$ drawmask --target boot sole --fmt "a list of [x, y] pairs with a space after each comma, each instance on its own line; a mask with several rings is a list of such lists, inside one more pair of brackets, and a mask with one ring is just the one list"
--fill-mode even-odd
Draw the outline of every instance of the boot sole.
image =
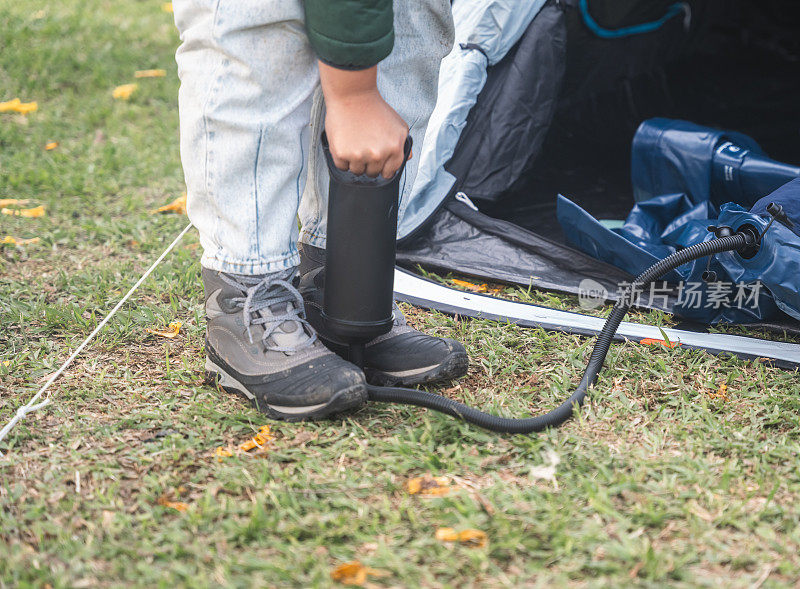
[[248, 399], [255, 408], [273, 419], [291, 422], [323, 419], [340, 413], [351, 412], [365, 405], [367, 401], [366, 387], [362, 384], [357, 384], [337, 392], [325, 403], [303, 406], [286, 406], [274, 405], [262, 402], [241, 383], [208, 357], [205, 364], [206, 375], [208, 382], [215, 382], [221, 388], [227, 392], [241, 395]]
[[379, 386], [413, 386], [423, 384], [429, 384], [459, 378], [467, 373], [469, 362], [468, 355], [460, 351], [454, 351], [444, 359], [444, 361], [433, 367], [426, 367], [416, 371], [404, 371], [400, 373], [385, 372], [370, 368], [365, 368], [364, 372], [369, 384]]

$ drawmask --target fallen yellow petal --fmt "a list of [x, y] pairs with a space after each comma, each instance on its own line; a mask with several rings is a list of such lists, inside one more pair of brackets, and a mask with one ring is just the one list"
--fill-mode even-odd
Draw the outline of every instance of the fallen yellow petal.
[[177, 511], [184, 512], [188, 510], [189, 506], [186, 502], [175, 501], [169, 500], [166, 496], [162, 495], [158, 500], [158, 504], [165, 507], [177, 510]]
[[36, 102], [23, 103], [18, 97], [5, 102], [0, 102], [0, 113], [11, 112], [22, 114], [28, 114], [37, 110], [38, 108], [38, 103]]
[[134, 74], [134, 78], [143, 78], [166, 77], [166, 70], [162, 69], [149, 69], [147, 70], [137, 70]]
[[[269, 426], [264, 426], [254, 437], [240, 444], [239, 448], [241, 451], [248, 452], [256, 448], [263, 448], [274, 438], [269, 432]], [[266, 432], [264, 431], [266, 427]]]
[[43, 205], [28, 209], [14, 209], [4, 208], [0, 209], [0, 213], [7, 215], [18, 216], [32, 218], [36, 218], [41, 217], [45, 215], [45, 210]]
[[728, 390], [727, 383], [722, 382], [717, 391], [709, 394], [710, 398], [716, 398], [720, 399], [724, 401], [727, 400], [728, 394]]
[[458, 279], [451, 279], [451, 283], [452, 282], [457, 285], [467, 289], [471, 291], [480, 293], [488, 291], [488, 285], [484, 283], [484, 284], [479, 285], [466, 281]]
[[475, 547], [484, 547], [488, 541], [487, 535], [482, 531], [474, 529], [466, 529], [458, 533], [454, 528], [437, 528], [435, 535], [436, 540], [443, 542], [456, 542]]
[[222, 462], [224, 457], [230, 457], [234, 454], [227, 448], [220, 447], [216, 448], [215, 454], [216, 454], [218, 462]]
[[115, 99], [127, 100], [138, 87], [138, 84], [133, 83], [117, 86], [112, 92], [112, 97]]
[[161, 5], [162, 12], [163, 11], [169, 13], [173, 13], [174, 11], [172, 2], [166, 2]]
[[20, 98], [15, 98], [9, 101], [0, 102], [0, 112], [16, 112], [16, 108], [21, 104]]
[[4, 238], [0, 239], [0, 246], [5, 245], [12, 245], [19, 246], [39, 242], [40, 239], [37, 237], [26, 239], [15, 238], [7, 234]]
[[488, 543], [488, 538], [485, 532], [474, 529], [466, 529], [459, 532], [458, 537], [459, 543], [477, 547], [483, 547]]
[[29, 199], [19, 199], [9, 198], [7, 199], [0, 199], [0, 207], [5, 207], [11, 205], [23, 205], [29, 203]]
[[680, 342], [668, 342], [662, 339], [644, 338], [637, 343], [644, 345], [661, 345], [665, 347], [672, 348], [681, 345]]
[[459, 540], [459, 535], [454, 528], [444, 527], [446, 528], [438, 528], [435, 533], [435, 537], [437, 541], [446, 542], [455, 542]]
[[187, 198], [186, 192], [182, 196], [177, 198], [170, 203], [161, 207], [157, 209], [152, 212], [153, 214], [158, 213], [167, 213], [186, 214], [187, 212], [186, 206]]
[[31, 102], [29, 103], [22, 103], [17, 107], [16, 112], [20, 114], [26, 115], [37, 110], [38, 110], [38, 102]]
[[367, 580], [367, 576], [382, 577], [389, 575], [389, 572], [364, 566], [360, 561], [352, 561], [337, 566], [330, 574], [332, 579], [346, 585], [363, 585]]
[[45, 150], [50, 151], [56, 149], [59, 145], [59, 143], [55, 141], [50, 141], [52, 142], [48, 142], [45, 146]]
[[450, 490], [449, 483], [449, 479], [445, 477], [433, 477], [428, 474], [423, 477], [417, 477], [409, 479], [406, 484], [406, 489], [408, 493], [413, 495], [417, 494], [421, 496], [440, 496], [448, 494]]
[[4, 366], [9, 366], [10, 364], [10, 360], [5, 360], [0, 363]]
[[172, 339], [176, 337], [179, 334], [182, 323], [180, 322], [171, 322], [169, 325], [167, 330], [157, 330], [149, 328], [146, 329], [146, 332], [157, 336]]

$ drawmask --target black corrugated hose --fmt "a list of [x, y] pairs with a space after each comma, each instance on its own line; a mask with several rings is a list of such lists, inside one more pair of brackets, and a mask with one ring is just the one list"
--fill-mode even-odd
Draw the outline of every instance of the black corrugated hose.
[[653, 265], [636, 278], [615, 304], [597, 339], [589, 361], [579, 385], [569, 398], [549, 413], [531, 418], [506, 418], [483, 412], [461, 403], [436, 394], [414, 389], [391, 387], [368, 386], [368, 396], [370, 401], [415, 405], [442, 412], [494, 432], [520, 434], [536, 432], [559, 425], [569, 419], [575, 407], [581, 406], [591, 386], [596, 382], [616, 331], [629, 309], [633, 293], [672, 270], [690, 261], [727, 251], [738, 251], [753, 247], [757, 242], [757, 237], [749, 233], [737, 233], [694, 245], [673, 254]]

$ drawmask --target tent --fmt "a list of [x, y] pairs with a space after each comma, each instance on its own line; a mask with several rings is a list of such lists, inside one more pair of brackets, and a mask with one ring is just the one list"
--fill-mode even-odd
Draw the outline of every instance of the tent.
[[[441, 67], [438, 99], [420, 155], [420, 168], [411, 199], [401, 205], [397, 263], [410, 269], [418, 264], [431, 269], [578, 295], [588, 279], [613, 300], [620, 285], [630, 281], [633, 273], [612, 256], [597, 257], [564, 218], [565, 199], [603, 228], [617, 230], [635, 206], [656, 195], [645, 193], [632, 175], [632, 160], [653, 147], [642, 127], [688, 123], [714, 139], [708, 158], [713, 156], [724, 138], [738, 142], [782, 168], [778, 178], [761, 186], [762, 196], [800, 174], [800, 35], [800, 14], [790, 0], [690, 0], [686, 2], [622, 0], [455, 0], [456, 45]], [[746, 319], [752, 328], [800, 335], [800, 321], [778, 310]], [[641, 302], [644, 307], [661, 308], [695, 322], [681, 325], [695, 330], [712, 321], [679, 313], [677, 287], [671, 282], [672, 290], [656, 301]], [[413, 292], [399, 293], [400, 298], [413, 299]], [[735, 151], [718, 155], [735, 158]]]

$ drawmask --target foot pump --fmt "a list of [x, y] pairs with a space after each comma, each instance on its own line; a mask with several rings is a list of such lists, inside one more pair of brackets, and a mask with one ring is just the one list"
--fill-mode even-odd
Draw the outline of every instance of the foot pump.
[[[349, 345], [351, 362], [363, 367], [364, 347], [366, 342], [389, 331], [392, 326], [393, 285], [400, 182], [405, 163], [392, 179], [361, 177], [335, 167], [324, 134], [322, 140], [330, 175], [323, 317], [326, 326], [337, 339]], [[750, 232], [731, 232], [681, 250], [656, 263], [634, 280], [616, 303], [598, 336], [586, 369], [575, 391], [555, 409], [541, 416], [517, 419], [495, 416], [439, 395], [415, 389], [368, 386], [368, 396], [371, 401], [397, 403], [421, 406], [448, 414], [492, 431], [504, 433], [529, 433], [560, 425], [570, 417], [575, 407], [582, 405], [590, 387], [596, 382], [613, 338], [632, 302], [631, 292], [637, 292], [666, 273], [690, 261], [726, 251], [751, 251], [760, 246], [760, 237]], [[411, 151], [411, 138], [405, 144], [406, 160]]]
[[404, 163], [390, 180], [380, 176], [373, 178], [338, 169], [333, 162], [324, 133], [322, 142], [330, 174], [325, 269], [325, 281], [322, 318], [326, 328], [336, 339], [350, 346], [350, 361], [363, 368], [364, 343], [390, 331], [393, 324], [393, 281], [395, 261], [400, 182], [412, 145], [411, 137], [406, 140]]

